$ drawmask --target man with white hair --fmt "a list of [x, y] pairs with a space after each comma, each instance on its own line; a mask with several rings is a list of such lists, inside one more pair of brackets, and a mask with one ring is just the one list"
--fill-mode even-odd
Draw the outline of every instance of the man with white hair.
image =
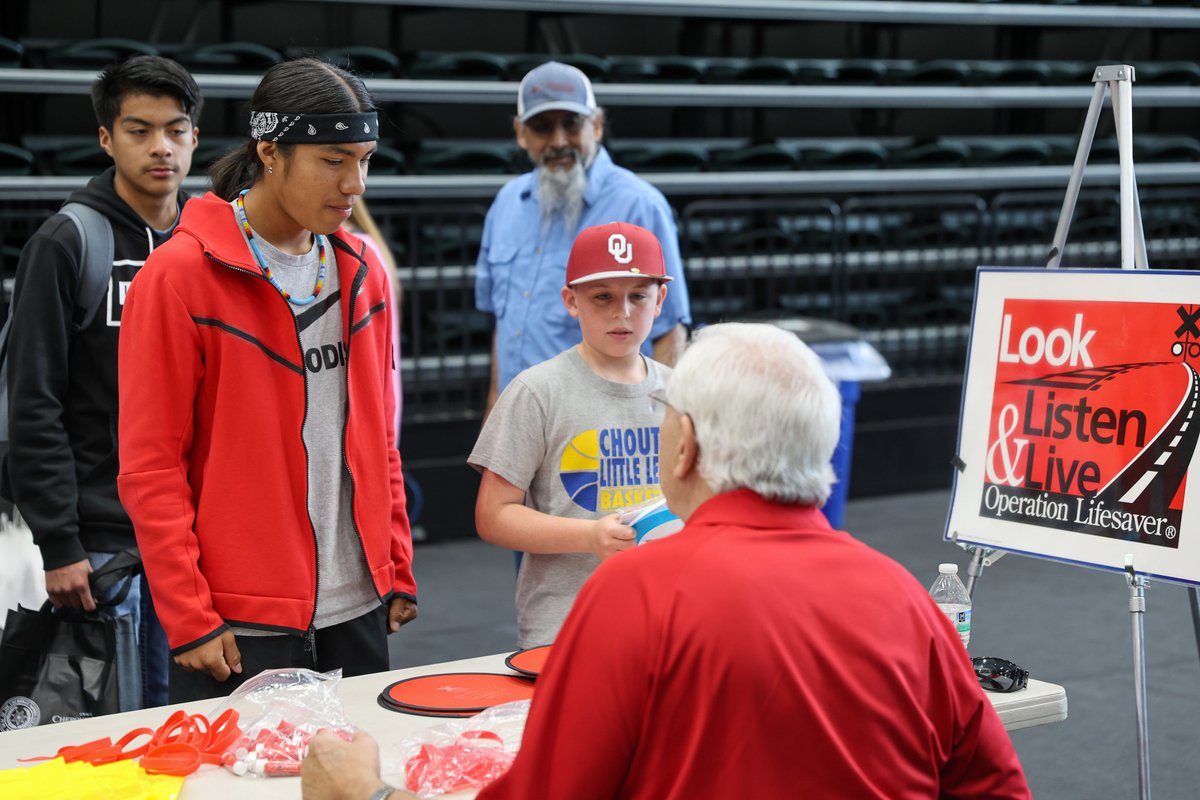
[[627, 169], [616, 166], [602, 144], [605, 113], [596, 103], [590, 80], [576, 67], [551, 61], [532, 69], [521, 82], [513, 127], [517, 140], [536, 168], [506, 183], [488, 211], [476, 270], [476, 307], [495, 316], [492, 366], [487, 406], [489, 412], [500, 392], [520, 371], [551, 358], [580, 342], [580, 330], [559, 301], [568, 258], [575, 236], [584, 228], [616, 221], [631, 223], [650, 230], [661, 244], [668, 275], [673, 281], [670, 294], [642, 352], [670, 367], [683, 349], [690, 313], [673, 212], [662, 193]]
[[[584, 585], [541, 674], [519, 754], [510, 771], [479, 794], [481, 800], [504, 798], [884, 798], [1030, 798], [1030, 791], [1010, 740], [982, 689], [954, 628], [915, 579], [897, 563], [830, 526], [819, 510], [831, 489], [830, 459], [838, 437], [841, 399], [812, 351], [792, 335], [767, 324], [721, 324], [703, 329], [678, 363], [663, 399], [668, 408], [660, 431], [661, 487], [672, 511], [687, 520], [681, 533], [608, 558]], [[326, 737], [315, 742], [305, 773], [306, 798], [407, 797], [380, 785], [373, 742], [361, 735], [350, 744]]]

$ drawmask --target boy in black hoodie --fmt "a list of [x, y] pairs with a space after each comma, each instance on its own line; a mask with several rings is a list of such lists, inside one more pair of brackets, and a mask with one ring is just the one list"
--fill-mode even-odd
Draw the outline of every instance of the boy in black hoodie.
[[[42, 553], [48, 597], [55, 607], [91, 610], [97, 608], [87, 580], [90, 573], [118, 552], [136, 544], [131, 522], [120, 504], [117, 491], [118, 336], [125, 291], [151, 251], [170, 236], [186, 198], [179, 186], [190, 169], [202, 99], [193, 77], [177, 63], [160, 57], [139, 56], [108, 66], [92, 86], [92, 101], [99, 125], [99, 143], [115, 164], [67, 199], [97, 209], [112, 224], [113, 264], [106, 297], [88, 328], [73, 334], [80, 271], [81, 243], [77, 226], [59, 214], [43, 225], [24, 247], [16, 272], [8, 356], [10, 439], [7, 467], [12, 496]], [[140, 575], [116, 613], [134, 612], [139, 621], [139, 637], [145, 706], [166, 704], [167, 646]]]

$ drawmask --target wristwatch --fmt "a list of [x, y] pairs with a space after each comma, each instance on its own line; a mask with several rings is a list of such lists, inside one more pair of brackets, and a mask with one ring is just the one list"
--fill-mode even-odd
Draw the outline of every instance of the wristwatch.
[[369, 800], [386, 800], [393, 792], [398, 791], [394, 787], [384, 784], [377, 789], [370, 797]]

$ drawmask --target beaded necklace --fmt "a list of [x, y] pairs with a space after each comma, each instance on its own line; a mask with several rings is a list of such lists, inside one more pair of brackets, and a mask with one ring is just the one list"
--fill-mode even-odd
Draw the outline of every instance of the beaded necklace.
[[288, 302], [297, 305], [306, 305], [312, 303], [319, 295], [323, 287], [327, 266], [327, 254], [325, 238], [318, 234], [314, 234], [318, 248], [319, 256], [319, 269], [312, 295], [306, 298], [295, 298], [284, 288], [273, 274], [262, 254], [256, 242], [245, 212], [243, 199], [249, 190], [244, 188], [239, 194], [235, 201], [238, 217], [253, 254], [267, 279]]

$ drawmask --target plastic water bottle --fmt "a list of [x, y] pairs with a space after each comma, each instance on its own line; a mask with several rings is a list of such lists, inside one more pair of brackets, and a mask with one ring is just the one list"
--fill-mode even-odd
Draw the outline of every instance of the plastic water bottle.
[[971, 625], [971, 599], [964, 585], [958, 576], [958, 565], [951, 563], [939, 564], [939, 575], [930, 590], [930, 594], [939, 607], [948, 617], [954, 625], [965, 648], [969, 644]]

